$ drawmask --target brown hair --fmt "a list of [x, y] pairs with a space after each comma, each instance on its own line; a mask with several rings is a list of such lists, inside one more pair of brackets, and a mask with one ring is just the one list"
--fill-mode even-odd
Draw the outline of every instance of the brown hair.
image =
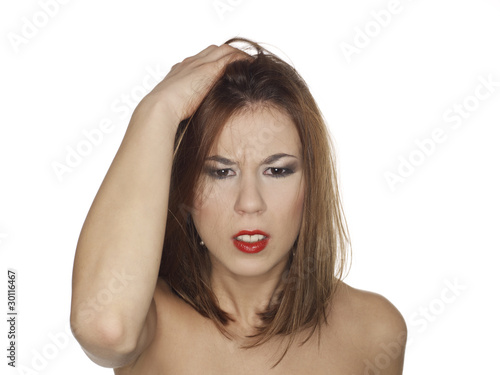
[[192, 117], [180, 123], [176, 136], [169, 199], [169, 208], [160, 274], [175, 292], [202, 315], [212, 320], [226, 336], [224, 326], [232, 319], [219, 305], [210, 285], [211, 264], [207, 250], [199, 244], [200, 240], [189, 213], [189, 208], [193, 206], [196, 185], [200, 178], [204, 161], [225, 124], [235, 113], [264, 105], [279, 109], [288, 114], [296, 126], [302, 145], [305, 185], [305, 192], [302, 223], [298, 236], [294, 244], [276, 299], [277, 303], [270, 303], [266, 311], [260, 313], [261, 323], [247, 348], [262, 344], [279, 335], [289, 337], [288, 344], [278, 363], [286, 353], [297, 333], [308, 328], [312, 328], [305, 341], [326, 321], [328, 305], [344, 272], [349, 240], [339, 193], [332, 145], [325, 122], [306, 84], [294, 68], [256, 43], [243, 38], [234, 38], [225, 43], [246, 43], [247, 49], [254, 48], [253, 59], [233, 61], [226, 68], [221, 78], [217, 80]]

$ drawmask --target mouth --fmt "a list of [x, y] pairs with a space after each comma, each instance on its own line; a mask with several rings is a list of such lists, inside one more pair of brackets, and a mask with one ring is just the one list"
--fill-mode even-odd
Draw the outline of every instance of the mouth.
[[233, 243], [237, 249], [245, 253], [251, 254], [261, 252], [267, 246], [269, 239], [270, 235], [266, 233], [259, 230], [248, 231], [244, 230], [246, 231], [241, 231], [234, 236], [233, 237]]

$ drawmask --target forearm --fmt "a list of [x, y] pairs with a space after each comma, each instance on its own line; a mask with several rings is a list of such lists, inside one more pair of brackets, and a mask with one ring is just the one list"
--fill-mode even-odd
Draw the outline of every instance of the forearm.
[[174, 65], [167, 76], [151, 91], [135, 110], [125, 136], [90, 209], [81, 232], [76, 251], [73, 278], [73, 293], [71, 315], [72, 329], [77, 339], [96, 362], [106, 366], [119, 367], [137, 357], [154, 338], [156, 319], [155, 304], [153, 298], [161, 259], [166, 223], [175, 134], [179, 121], [193, 115], [215, 80], [219, 77], [226, 64], [237, 59], [250, 58], [247, 54], [227, 45], [218, 47], [213, 45], [196, 54]]
[[150, 306], [157, 279], [163, 244], [168, 204], [168, 198], [175, 132], [177, 126], [175, 117], [165, 116], [165, 110], [152, 100], [144, 100], [134, 113], [121, 145], [96, 196], [83, 226], [76, 250], [73, 279], [72, 324], [77, 334], [109, 322], [116, 335], [138, 336]]

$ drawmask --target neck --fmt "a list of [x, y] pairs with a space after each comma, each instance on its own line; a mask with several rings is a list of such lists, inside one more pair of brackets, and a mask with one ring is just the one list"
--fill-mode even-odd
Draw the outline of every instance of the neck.
[[213, 290], [219, 302], [221, 309], [228, 313], [235, 321], [232, 325], [238, 332], [253, 332], [254, 328], [260, 324], [260, 320], [257, 314], [266, 310], [269, 305], [271, 300], [275, 297], [281, 285], [282, 274], [286, 266], [287, 259], [285, 259], [267, 273], [261, 275], [248, 277], [248, 276], [235, 275], [226, 269], [222, 269], [217, 263], [213, 263], [211, 282]]

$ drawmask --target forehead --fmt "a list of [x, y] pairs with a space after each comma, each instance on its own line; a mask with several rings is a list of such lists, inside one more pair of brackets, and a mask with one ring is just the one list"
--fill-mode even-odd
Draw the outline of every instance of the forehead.
[[247, 109], [232, 116], [223, 128], [219, 137], [216, 141], [213, 148], [214, 153], [229, 155], [239, 161], [258, 158], [259, 159], [278, 152], [291, 153], [298, 157], [301, 155], [301, 142], [295, 124], [286, 112], [275, 108], [262, 106], [254, 108]]

